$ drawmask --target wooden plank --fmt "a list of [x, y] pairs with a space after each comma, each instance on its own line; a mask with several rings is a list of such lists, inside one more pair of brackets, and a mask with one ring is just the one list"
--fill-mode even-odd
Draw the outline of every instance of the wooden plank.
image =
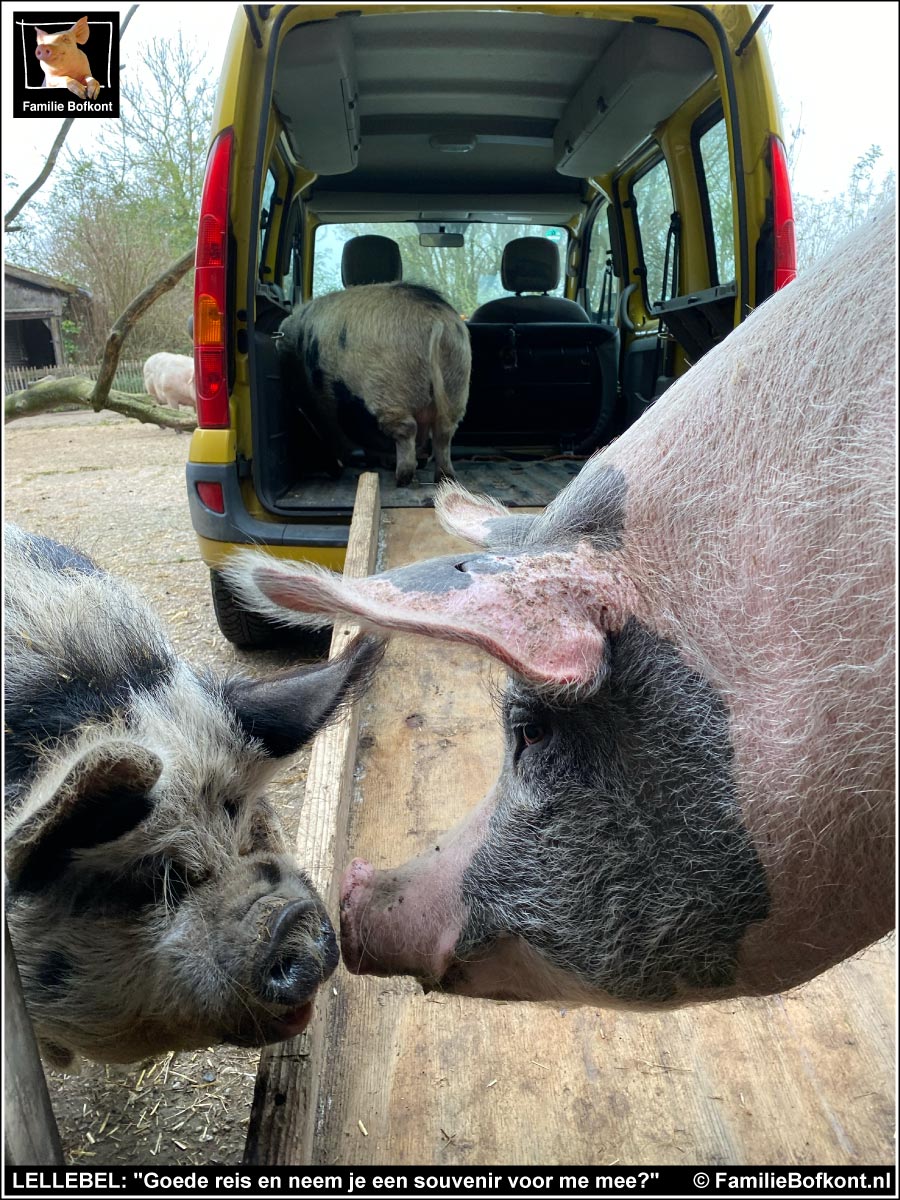
[[4, 1001], [5, 1007], [4, 1050], [4, 1133], [6, 1161], [9, 1166], [31, 1165], [38, 1166], [62, 1165], [64, 1161], [62, 1148], [32, 1025], [26, 1009], [19, 973], [8, 929], [4, 919]]
[[[245, 1162], [257, 1164], [307, 1163], [310, 1159], [319, 1104], [319, 1084], [325, 1033], [335, 989], [327, 984], [320, 993], [312, 1021], [301, 1036], [262, 1051], [258, 1070], [245, 1151]], [[313, 744], [296, 847], [297, 856], [337, 924], [339, 874], [346, 862], [346, 835], [359, 720], [358, 705], [354, 703], [341, 718], [318, 735]], [[380, 514], [378, 475], [368, 472], [360, 477], [349, 536], [344, 572], [347, 576], [364, 576], [375, 570]], [[359, 629], [349, 623], [335, 626], [329, 656], [337, 656]]]
[[[456, 1166], [558, 1163], [876, 1164], [893, 1162], [894, 950], [884, 943], [786, 996], [658, 1013], [499, 1003], [423, 993], [412, 980], [341, 975], [327, 1030], [315, 1143], [303, 1162]], [[393, 639], [374, 686], [362, 702], [357, 779], [345, 861], [359, 854], [381, 867], [393, 866], [432, 844], [491, 787], [501, 760], [501, 741], [490, 692], [504, 677], [483, 655], [462, 646], [400, 637]], [[385, 513], [386, 567], [465, 548], [440, 530], [432, 512], [392, 509]]]

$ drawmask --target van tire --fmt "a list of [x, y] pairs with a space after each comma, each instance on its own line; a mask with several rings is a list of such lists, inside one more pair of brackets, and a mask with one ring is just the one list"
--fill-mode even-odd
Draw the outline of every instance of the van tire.
[[310, 658], [327, 658], [332, 634], [331, 628], [311, 630], [277, 626], [262, 616], [243, 607], [218, 572], [211, 570], [210, 577], [213, 606], [219, 628], [225, 638], [238, 648], [246, 650], [267, 650], [283, 648]]

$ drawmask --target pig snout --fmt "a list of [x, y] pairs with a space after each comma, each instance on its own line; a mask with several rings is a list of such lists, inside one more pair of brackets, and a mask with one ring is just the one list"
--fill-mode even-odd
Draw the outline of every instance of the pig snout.
[[401, 868], [379, 872], [363, 859], [355, 859], [346, 870], [341, 882], [341, 944], [345, 965], [350, 972], [382, 975], [410, 974], [430, 983], [438, 983], [448, 970], [462, 928], [458, 890], [448, 872], [432, 860], [440, 858], [440, 851], [433, 851]]
[[334, 970], [340, 960], [334, 930], [328, 917], [318, 905], [309, 900], [293, 900], [270, 914], [263, 926], [269, 942], [263, 941], [263, 950], [258, 965], [258, 987], [263, 998], [279, 1004], [295, 1006], [309, 999], [316, 989]]
[[238, 1045], [253, 1046], [280, 1041], [301, 1033], [312, 1017], [317, 989], [333, 972], [340, 960], [335, 933], [325, 909], [317, 899], [307, 896], [288, 898], [269, 895], [254, 904], [243, 922], [240, 938], [251, 952], [244, 971], [238, 965], [243, 953], [237, 943], [229, 947], [235, 958], [230, 972], [239, 986], [243, 986], [252, 998], [237, 1024], [224, 1033], [224, 1040]]
[[490, 936], [480, 947], [464, 947], [467, 909], [455, 886], [448, 884], [450, 872], [436, 871], [432, 856], [422, 856], [401, 868], [379, 872], [363, 859], [353, 860], [341, 880], [341, 942], [344, 964], [351, 973], [379, 975], [409, 975], [417, 977], [426, 991], [437, 988], [444, 992], [495, 999], [522, 1000], [568, 995], [539, 957], [517, 937]]
[[484, 839], [494, 799], [493, 794], [427, 851], [398, 868], [381, 871], [362, 859], [355, 859], [342, 876], [340, 894], [341, 946], [345, 964], [352, 973], [412, 975], [433, 986], [441, 983], [455, 962], [455, 954], [466, 924], [467, 911], [462, 889], [464, 872], [480, 842]]

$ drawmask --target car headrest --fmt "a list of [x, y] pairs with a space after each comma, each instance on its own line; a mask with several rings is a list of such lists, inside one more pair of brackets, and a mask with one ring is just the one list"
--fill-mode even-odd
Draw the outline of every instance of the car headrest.
[[375, 283], [395, 282], [402, 280], [402, 262], [399, 246], [393, 239], [380, 235], [360, 235], [349, 240], [343, 247], [341, 270], [343, 286], [347, 287]]
[[504, 248], [501, 265], [501, 280], [505, 290], [517, 293], [528, 292], [550, 292], [558, 286], [560, 272], [559, 255], [556, 244], [544, 237], [525, 237], [511, 240]]

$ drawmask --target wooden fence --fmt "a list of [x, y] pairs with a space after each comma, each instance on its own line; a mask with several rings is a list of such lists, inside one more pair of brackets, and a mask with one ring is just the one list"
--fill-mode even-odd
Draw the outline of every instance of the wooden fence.
[[[47, 377], [60, 378], [78, 376], [96, 380], [100, 370], [99, 364], [91, 365], [70, 365], [58, 367], [30, 367], [6, 366], [4, 373], [4, 394], [7, 395], [26, 388], [36, 381]], [[138, 361], [120, 361], [113, 382], [113, 388], [128, 393], [136, 394], [144, 392], [143, 377], [143, 360]]]

